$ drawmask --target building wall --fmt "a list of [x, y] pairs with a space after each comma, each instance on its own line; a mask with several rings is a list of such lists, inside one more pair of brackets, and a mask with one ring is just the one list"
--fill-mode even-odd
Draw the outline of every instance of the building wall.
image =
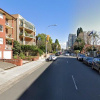
[[89, 44], [87, 45], [91, 44], [91, 36], [89, 36], [90, 31], [86, 32], [85, 31], [81, 33], [80, 33], [78, 37], [79, 38], [80, 38], [84, 40], [85, 44]]
[[69, 34], [68, 41], [68, 47], [74, 46], [73, 45], [76, 39], [76, 34]]
[[5, 15], [3, 15], [3, 19], [0, 18], [0, 25], [4, 26], [3, 27], [3, 32], [0, 32], [0, 38], [3, 38], [3, 44], [0, 44], [0, 50], [2, 53], [2, 59], [3, 57], [3, 52], [5, 49]]

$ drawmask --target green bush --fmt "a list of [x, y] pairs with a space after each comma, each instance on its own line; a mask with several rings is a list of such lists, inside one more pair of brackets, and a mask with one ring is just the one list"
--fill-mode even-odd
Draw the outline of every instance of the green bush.
[[40, 56], [44, 53], [43, 52], [42, 50], [38, 48], [38, 52]]
[[25, 55], [21, 52], [19, 55], [20, 58], [21, 56], [21, 59], [25, 59]]
[[14, 55], [13, 58], [16, 59], [19, 57], [16, 55]]
[[53, 51], [53, 54], [57, 53], [55, 52], [57, 51]]
[[43, 52], [41, 49], [37, 48], [35, 50], [35, 54], [36, 56], [38, 52], [40, 56], [44, 53]]

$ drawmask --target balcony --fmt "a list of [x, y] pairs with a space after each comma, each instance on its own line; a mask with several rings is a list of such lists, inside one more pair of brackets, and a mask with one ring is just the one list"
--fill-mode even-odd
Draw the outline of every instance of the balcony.
[[23, 27], [23, 23], [22, 22], [19, 26], [22, 30], [24, 26]]
[[10, 40], [14, 39], [12, 37], [12, 34], [6, 34], [6, 39]]
[[35, 37], [31, 34], [27, 33], [25, 33], [25, 38], [29, 38], [33, 39]]
[[19, 42], [22, 46], [23, 42], [23, 41], [19, 41]]
[[35, 31], [34, 30], [34, 26], [30, 23], [26, 21], [25, 22], [25, 30], [31, 32]]
[[5, 23], [6, 27], [6, 28], [10, 29], [14, 28], [7, 22]]
[[12, 50], [12, 45], [6, 44], [5, 46], [5, 50]]
[[33, 42], [27, 41], [25, 41], [25, 45], [33, 45]]
[[19, 33], [19, 36], [23, 36], [23, 33]]

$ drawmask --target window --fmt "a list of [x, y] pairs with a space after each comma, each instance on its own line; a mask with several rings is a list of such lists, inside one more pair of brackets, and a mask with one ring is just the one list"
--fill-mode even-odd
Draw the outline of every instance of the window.
[[3, 27], [4, 26], [0, 25], [0, 32], [3, 32]]
[[3, 44], [3, 38], [0, 38], [0, 44]]
[[4, 14], [0, 13], [0, 18], [3, 19], [3, 15]]

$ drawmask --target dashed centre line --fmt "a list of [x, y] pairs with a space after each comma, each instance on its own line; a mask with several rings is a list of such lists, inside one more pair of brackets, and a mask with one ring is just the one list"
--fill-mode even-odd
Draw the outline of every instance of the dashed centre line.
[[76, 91], [77, 90], [78, 90], [75, 80], [72, 74], [72, 79], [74, 83]]

